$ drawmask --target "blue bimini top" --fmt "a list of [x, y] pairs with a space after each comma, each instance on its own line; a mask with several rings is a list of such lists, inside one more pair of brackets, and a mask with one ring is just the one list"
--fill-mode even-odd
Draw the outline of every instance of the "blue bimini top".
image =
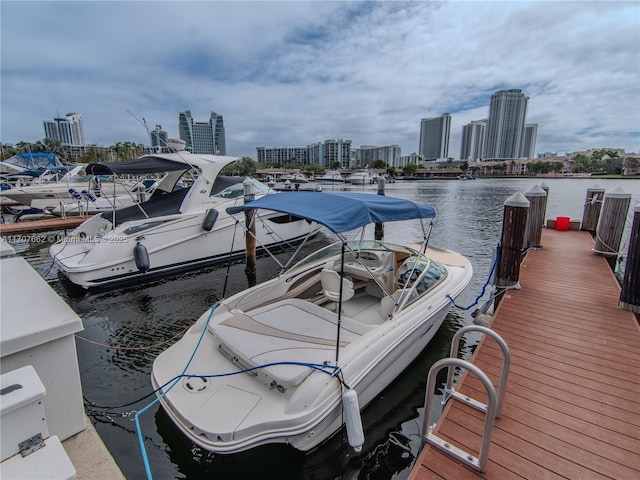
[[325, 226], [335, 233], [340, 233], [356, 229], [375, 222], [387, 222], [435, 217], [435, 210], [431, 206], [415, 203], [408, 200], [374, 194], [342, 192], [290, 192], [268, 195], [244, 205], [227, 208], [229, 215], [249, 210], [262, 209], [286, 213], [314, 221]]

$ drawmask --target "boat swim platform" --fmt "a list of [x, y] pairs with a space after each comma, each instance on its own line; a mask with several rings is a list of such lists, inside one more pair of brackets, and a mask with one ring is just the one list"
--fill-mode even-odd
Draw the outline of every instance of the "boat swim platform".
[[0, 223], [0, 236], [22, 235], [32, 233], [37, 233], [70, 229], [78, 226], [92, 216], [74, 216], [65, 218], [52, 218], [37, 220], [25, 221], [13, 223]]
[[[528, 252], [521, 266], [519, 281], [522, 289], [506, 291], [489, 327], [505, 340], [511, 352], [511, 364], [501, 417], [496, 419], [488, 453], [487, 470], [483, 473], [477, 472], [430, 444], [425, 444], [409, 476], [410, 480], [437, 479], [463, 480], [468, 479], [639, 479], [640, 472], [640, 330], [634, 314], [618, 308], [620, 287], [605, 258], [593, 254], [594, 241], [588, 232], [543, 229], [541, 249]], [[433, 432], [447, 442], [478, 457], [485, 414], [453, 399], [446, 404]], [[502, 351], [495, 340], [485, 335], [479, 343], [471, 359], [497, 386], [502, 364]], [[483, 385], [472, 373], [464, 372], [455, 390], [485, 404], [488, 400]]]

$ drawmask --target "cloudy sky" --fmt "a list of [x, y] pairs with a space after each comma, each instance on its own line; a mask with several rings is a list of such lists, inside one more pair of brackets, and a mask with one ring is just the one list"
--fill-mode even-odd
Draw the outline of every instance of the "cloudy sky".
[[487, 117], [490, 97], [497, 90], [518, 88], [530, 97], [527, 122], [539, 124], [536, 152], [567, 152], [590, 148], [614, 147], [637, 153], [640, 147], [640, 2], [607, 1], [415, 2], [261, 1], [257, 2], [97, 1], [4, 1], [0, 1], [1, 33], [1, 90], [0, 141], [10, 143], [43, 139], [43, 121], [72, 111], [83, 114], [86, 142], [109, 146], [118, 140], [149, 144], [142, 117], [151, 129], [158, 123], [176, 138], [178, 113], [189, 108], [197, 121], [207, 121], [212, 110], [224, 116], [228, 154], [255, 157], [256, 146], [302, 146], [327, 139], [350, 139], [353, 146], [399, 144], [403, 155], [418, 151], [420, 120], [447, 112], [453, 116], [449, 156], [459, 157], [462, 125]]

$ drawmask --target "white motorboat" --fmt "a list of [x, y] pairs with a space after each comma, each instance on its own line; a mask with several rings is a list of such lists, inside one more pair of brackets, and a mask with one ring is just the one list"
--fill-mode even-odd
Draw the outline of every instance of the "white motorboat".
[[411, 246], [364, 240], [349, 241], [343, 233], [376, 222], [429, 218], [436, 214], [431, 207], [392, 197], [361, 193], [338, 193], [294, 192], [268, 197], [229, 210], [233, 212], [255, 209], [272, 210], [314, 220], [338, 234], [340, 241], [315, 252], [275, 278], [234, 295], [209, 308], [180, 340], [156, 357], [152, 369], [152, 383], [158, 399], [173, 422], [192, 442], [214, 453], [233, 453], [272, 443], [288, 444], [302, 451], [310, 451], [341, 429], [345, 414], [349, 443], [357, 452], [364, 440], [358, 428], [359, 408], [368, 404], [419, 355], [439, 329], [455, 297], [468, 285], [472, 275], [471, 263], [459, 253], [427, 247], [430, 227], [424, 230], [423, 243]]
[[316, 177], [316, 182], [320, 184], [344, 184], [345, 180], [339, 172], [335, 170], [331, 170], [320, 176]]
[[308, 183], [308, 179], [307, 178], [303, 173], [298, 172], [291, 174], [287, 174], [282, 177], [283, 181], [289, 181], [292, 183]]
[[[105, 286], [120, 283], [145, 280], [171, 272], [226, 260], [245, 253], [244, 223], [226, 213], [226, 208], [244, 202], [243, 178], [218, 175], [225, 166], [237, 160], [233, 157], [191, 154], [187, 152], [165, 154], [151, 154], [129, 161], [106, 164], [91, 164], [86, 169], [93, 175], [141, 174], [168, 172], [157, 185], [151, 198], [143, 203], [97, 215], [87, 220], [49, 250], [55, 264], [72, 282], [85, 287]], [[317, 224], [288, 215], [272, 212], [256, 217], [255, 234], [258, 247], [299, 240], [317, 231]], [[271, 192], [266, 186], [254, 180], [249, 180], [255, 190], [256, 198]], [[194, 168], [198, 173], [190, 187], [180, 188], [184, 179]]]
[[122, 180], [111, 177], [103, 177], [87, 174], [85, 165], [78, 165], [69, 171], [57, 181], [41, 181], [36, 179], [28, 185], [1, 191], [3, 196], [20, 204], [43, 210], [58, 208], [61, 203], [69, 203], [74, 201], [73, 192], [81, 192], [85, 191], [92, 196], [98, 197], [126, 194], [135, 185], [136, 181]]
[[358, 170], [352, 174], [348, 177], [347, 176], [347, 181], [353, 185], [363, 185], [373, 183], [372, 177], [367, 168], [366, 169]]

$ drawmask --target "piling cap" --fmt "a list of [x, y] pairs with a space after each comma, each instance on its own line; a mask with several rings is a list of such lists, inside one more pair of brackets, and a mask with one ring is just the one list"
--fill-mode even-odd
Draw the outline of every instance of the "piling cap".
[[612, 191], [613, 192], [605, 193], [605, 197], [612, 198], [631, 198], [631, 194], [627, 192], [623, 189], [621, 187], [617, 187], [617, 188]]
[[504, 202], [504, 206], [527, 208], [530, 206], [530, 202], [521, 192], [517, 192], [510, 197]]
[[606, 190], [597, 184], [587, 189], [587, 192], [603, 192]]
[[548, 194], [540, 186], [536, 185], [529, 190], [525, 193], [525, 197], [538, 197], [545, 196]]

